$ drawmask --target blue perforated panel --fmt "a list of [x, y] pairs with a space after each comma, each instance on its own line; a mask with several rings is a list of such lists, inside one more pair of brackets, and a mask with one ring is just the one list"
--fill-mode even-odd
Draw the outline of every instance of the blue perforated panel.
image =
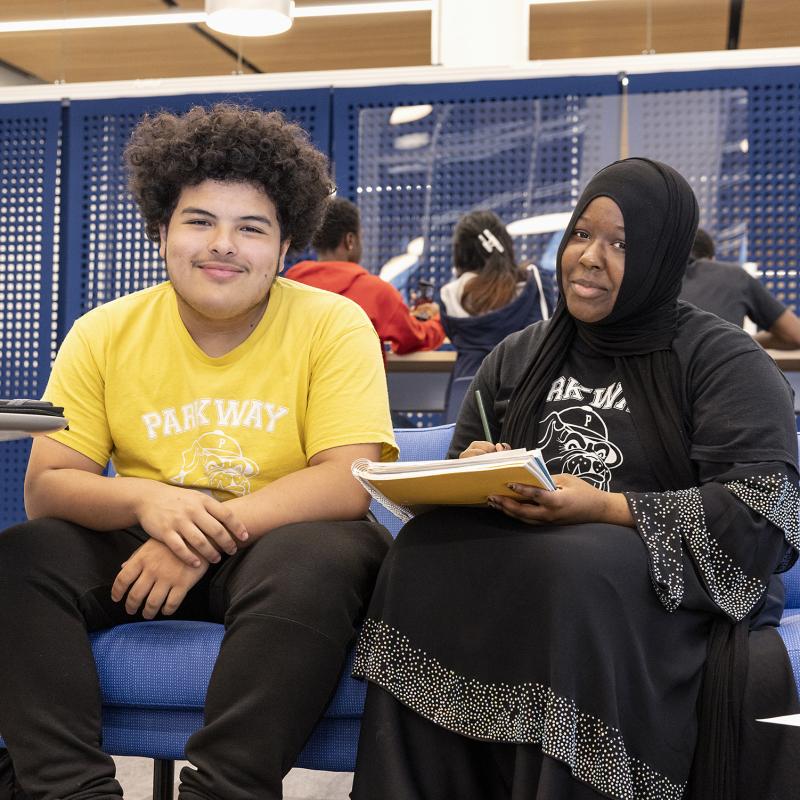
[[[450, 233], [458, 215], [472, 208], [488, 205], [508, 221], [570, 209], [581, 187], [596, 168], [615, 159], [619, 151], [619, 97], [616, 76], [253, 94], [246, 100], [261, 108], [280, 108], [307, 128], [320, 148], [333, 150], [340, 193], [358, 200], [365, 221], [365, 264], [376, 271], [392, 257], [406, 254], [410, 243], [418, 244], [398, 282], [404, 288], [427, 276], [440, 284], [450, 277]], [[771, 291], [797, 308], [798, 148], [800, 137], [800, 80], [796, 67], [630, 76], [630, 149], [669, 161], [688, 174], [703, 204], [703, 221], [718, 235], [722, 256], [756, 260]], [[102, 302], [164, 278], [153, 247], [144, 237], [136, 211], [125, 187], [120, 157], [129, 131], [144, 110], [178, 109], [223, 98], [216, 95], [73, 102], [65, 114], [64, 147], [65, 224], [61, 228], [61, 335], [79, 314]], [[59, 103], [4, 107], [1, 112], [3, 165], [2, 230], [2, 395], [40, 394], [48, 366], [55, 251], [59, 244], [56, 220]], [[3, 479], [11, 481], [1, 503], [12, 504], [8, 519], [20, 516], [19, 489], [25, 458], [25, 446], [9, 444], [4, 447]], [[557, 232], [516, 238], [520, 257], [552, 267]], [[430, 103], [432, 112], [416, 121], [390, 125], [392, 108]], [[21, 241], [19, 228], [42, 223], [43, 231]]]
[[714, 171], [711, 158], [705, 170], [706, 177], [717, 176], [718, 183], [699, 193], [705, 205], [703, 223], [719, 227], [713, 231], [721, 241], [720, 253], [725, 259], [754, 261], [759, 267], [762, 282], [788, 306], [798, 309], [798, 240], [800, 185], [798, 181], [800, 128], [800, 70], [790, 67], [631, 76], [630, 88], [632, 93], [651, 93], [651, 109], [663, 101], [672, 109], [672, 117], [661, 113], [660, 122], [672, 135], [672, 144], [666, 142], [666, 133], [660, 136], [659, 148], [665, 147], [678, 152], [677, 158], [692, 158], [691, 152], [694, 147], [709, 155], [709, 145], [701, 141], [701, 136], [718, 137], [719, 167]]
[[[60, 108], [57, 104], [0, 105], [0, 397], [37, 398], [43, 390], [49, 371], [55, 312], [52, 287], [57, 273], [56, 233], [54, 229]], [[0, 443], [0, 529], [25, 518], [22, 496], [23, 478], [29, 450], [29, 441]]]
[[136, 206], [126, 187], [123, 153], [131, 131], [143, 113], [165, 109], [180, 113], [195, 105], [207, 105], [226, 100], [269, 110], [279, 110], [306, 129], [314, 142], [326, 153], [328, 149], [330, 92], [325, 89], [276, 93], [256, 93], [246, 96], [199, 95], [104, 101], [74, 102], [69, 109], [69, 189], [66, 216], [69, 235], [67, 246], [70, 272], [66, 287], [65, 313], [62, 330], [66, 331], [76, 317], [95, 306], [119, 296], [160, 282], [166, 278], [156, 247], [146, 238]]
[[800, 235], [800, 154], [800, 71], [795, 69], [775, 83], [757, 82], [749, 88], [750, 104], [749, 126], [752, 172], [750, 259], [758, 263], [762, 271], [762, 280], [777, 297], [796, 310], [800, 309], [798, 293], [798, 243]]
[[684, 175], [692, 186], [700, 206], [700, 225], [713, 234], [716, 243], [718, 256], [725, 260], [744, 260], [747, 253], [751, 197], [749, 164], [748, 119], [748, 93], [743, 88], [694, 91], [635, 93], [629, 96], [629, 150], [631, 156], [644, 156], [668, 163]]

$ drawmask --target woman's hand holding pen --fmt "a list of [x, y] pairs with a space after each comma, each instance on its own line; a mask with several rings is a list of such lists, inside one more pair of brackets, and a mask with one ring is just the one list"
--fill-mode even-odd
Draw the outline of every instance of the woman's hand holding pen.
[[503, 443], [493, 444], [487, 441], [474, 441], [459, 455], [459, 459], [472, 457], [489, 453], [511, 449], [509, 444]]
[[509, 488], [523, 496], [519, 498], [496, 496], [489, 497], [489, 506], [521, 521], [534, 524], [539, 523], [573, 524], [577, 523], [598, 522], [634, 527], [634, 522], [625, 498], [621, 493], [606, 492], [571, 474], [560, 474], [552, 477], [558, 489], [551, 491], [523, 484], [510, 484]]

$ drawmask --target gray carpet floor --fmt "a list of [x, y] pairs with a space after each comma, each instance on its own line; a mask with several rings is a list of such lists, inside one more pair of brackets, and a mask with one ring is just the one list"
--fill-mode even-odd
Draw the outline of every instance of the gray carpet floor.
[[[284, 800], [347, 800], [352, 784], [352, 773], [338, 773], [296, 769], [291, 771], [284, 781]], [[117, 768], [117, 776], [123, 788], [126, 800], [152, 800], [152, 761], [143, 758], [115, 757]], [[175, 773], [177, 778], [181, 767], [187, 762], [177, 762]]]

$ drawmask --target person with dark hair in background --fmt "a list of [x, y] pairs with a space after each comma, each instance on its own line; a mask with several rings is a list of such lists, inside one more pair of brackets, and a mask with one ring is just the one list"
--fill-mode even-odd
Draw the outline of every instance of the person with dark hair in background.
[[[170, 280], [104, 304], [77, 320], [59, 350], [44, 397], [64, 407], [70, 428], [34, 441], [24, 485], [29, 521], [0, 534], [0, 727], [23, 789], [32, 797], [86, 800], [122, 797], [112, 758], [101, 751], [101, 692], [87, 632], [138, 620], [171, 617], [225, 623], [225, 634], [207, 692], [203, 727], [188, 740], [180, 800], [279, 800], [284, 778], [332, 696], [390, 538], [386, 530], [366, 519], [369, 497], [350, 474], [353, 458], [390, 459], [396, 456], [377, 336], [362, 310], [342, 298], [276, 277], [290, 245], [303, 248], [318, 225], [331, 190], [327, 159], [311, 145], [304, 131], [280, 115], [223, 104], [178, 116], [165, 112], [145, 117], [134, 130], [126, 152], [131, 184], [150, 239], [158, 244]], [[117, 476], [102, 475], [110, 458]]]
[[359, 265], [362, 253], [360, 217], [357, 206], [344, 198], [334, 198], [329, 201], [323, 221], [311, 240], [319, 260], [299, 262], [285, 272], [286, 278], [339, 294], [352, 300], [362, 307], [369, 317], [382, 342], [389, 342], [394, 353], [401, 354], [436, 349], [442, 343], [445, 335], [439, 320], [439, 306], [432, 302], [420, 304], [411, 311], [396, 288]]
[[697, 201], [687, 181], [667, 164], [632, 157], [598, 171], [581, 193], [557, 254], [560, 300], [552, 317], [509, 336], [484, 360], [458, 417], [448, 456], [469, 459], [512, 448], [540, 449], [558, 490], [515, 483], [480, 507], [443, 506], [417, 514], [402, 528], [383, 563], [357, 648], [353, 674], [369, 681], [352, 800], [682, 800], [785, 799], [796, 793], [800, 772], [793, 729], [754, 721], [798, 710], [796, 686], [785, 646], [775, 629], [783, 611], [782, 571], [794, 564], [799, 546], [797, 441], [790, 388], [773, 360], [743, 331], [677, 299], [698, 219]]
[[540, 320], [549, 318], [552, 307], [552, 299], [544, 287], [541, 274], [536, 266], [521, 267], [516, 262], [512, 240], [501, 220], [491, 211], [481, 210], [468, 213], [459, 220], [453, 235], [453, 269], [456, 279], [441, 288], [442, 322], [447, 335], [458, 352], [452, 379], [474, 375], [486, 355], [508, 335]]
[[746, 316], [761, 329], [754, 336], [755, 340], [765, 348], [780, 349], [800, 349], [800, 318], [792, 311], [771, 295], [765, 286], [738, 264], [715, 261], [715, 246], [712, 238], [705, 230], [698, 228], [679, 298], [741, 327]]

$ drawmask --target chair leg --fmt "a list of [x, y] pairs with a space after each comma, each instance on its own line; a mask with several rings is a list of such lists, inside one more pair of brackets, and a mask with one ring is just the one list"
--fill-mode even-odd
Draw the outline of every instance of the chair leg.
[[174, 794], [174, 782], [175, 762], [172, 760], [154, 759], [153, 784], [153, 800], [173, 800]]

